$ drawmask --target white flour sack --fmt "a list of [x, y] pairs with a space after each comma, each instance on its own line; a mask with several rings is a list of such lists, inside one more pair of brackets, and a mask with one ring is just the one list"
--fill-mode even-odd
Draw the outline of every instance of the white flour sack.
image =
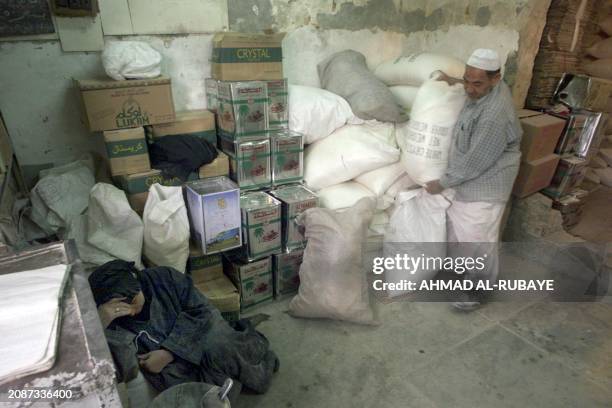
[[465, 70], [465, 64], [461, 61], [455, 58], [438, 54], [424, 52], [406, 56], [402, 56], [393, 60], [382, 63], [375, 70], [375, 75], [387, 85], [406, 85], [419, 86], [429, 79], [432, 73], [439, 70], [454, 78], [462, 78]]
[[390, 123], [371, 122], [360, 125], [347, 125], [335, 131], [332, 135], [309, 146], [305, 149], [304, 166], [304, 179], [309, 188], [317, 190], [350, 180], [364, 173], [396, 162], [399, 158], [400, 152], [395, 146], [395, 136], [394, 125]]
[[408, 86], [400, 85], [398, 86], [390, 86], [389, 89], [393, 95], [397, 103], [409, 112], [411, 110], [419, 88], [418, 86]]
[[289, 85], [289, 128], [305, 135], [304, 143], [309, 144], [328, 136], [335, 130], [341, 127], [347, 123], [362, 123], [363, 121], [354, 115], [348, 102], [338, 95], [323, 89], [296, 85]]
[[402, 151], [401, 160], [410, 178], [420, 185], [424, 185], [428, 181], [439, 179], [446, 170], [453, 128], [460, 112], [465, 102], [465, 93], [462, 85], [458, 84], [451, 86], [442, 81], [429, 80], [419, 90], [412, 110], [410, 122], [396, 126], [396, 135], [399, 147]]

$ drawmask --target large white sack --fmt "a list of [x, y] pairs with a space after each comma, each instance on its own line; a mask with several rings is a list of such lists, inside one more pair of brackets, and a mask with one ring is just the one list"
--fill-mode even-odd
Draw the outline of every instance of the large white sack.
[[321, 87], [344, 97], [357, 117], [367, 120], [373, 119], [386, 122], [403, 122], [408, 119], [407, 115], [396, 102], [393, 96], [387, 87], [368, 69], [364, 55], [353, 50], [346, 50], [334, 54], [317, 65]]
[[606, 186], [611, 187], [612, 187], [612, 167], [608, 167], [604, 169], [594, 169], [595, 173], [599, 176], [600, 183]]
[[323, 89], [297, 85], [289, 85], [289, 128], [294, 131], [301, 133], [305, 135], [304, 144], [310, 144], [328, 136], [336, 130], [348, 123], [355, 124], [363, 123], [363, 121], [355, 116], [352, 111], [350, 106], [346, 100], [338, 95]]
[[81, 160], [65, 165], [45, 170], [40, 172], [40, 179], [31, 191], [30, 196], [32, 204], [31, 219], [44, 230], [47, 234], [60, 233], [69, 226], [71, 220], [81, 215], [87, 209], [89, 201], [89, 192], [96, 182], [88, 161]]
[[143, 213], [144, 227], [144, 257], [158, 266], [169, 266], [184, 273], [189, 252], [189, 239], [190, 235], [188, 218], [181, 187], [166, 187], [156, 183], [150, 187], [148, 196]]
[[409, 176], [420, 185], [424, 185], [428, 181], [439, 179], [446, 170], [454, 126], [465, 102], [465, 93], [462, 85], [458, 84], [451, 86], [443, 81], [432, 80], [427, 82], [420, 88], [408, 123], [396, 126], [396, 135], [399, 147], [402, 151], [401, 160]]
[[343, 209], [349, 207], [351, 207], [363, 198], [367, 198], [376, 199], [376, 195], [371, 191], [357, 182], [349, 181], [321, 189], [317, 193], [319, 200], [319, 206], [323, 208], [334, 209]]
[[309, 146], [305, 149], [304, 162], [304, 180], [311, 189], [316, 190], [350, 180], [364, 173], [398, 161], [400, 153], [395, 146], [395, 133], [393, 124], [376, 122], [359, 125], [347, 125], [335, 131], [332, 135]]
[[374, 200], [362, 199], [354, 206], [342, 212], [320, 208], [312, 208], [299, 215], [296, 222], [305, 228], [305, 236], [308, 241], [299, 272], [300, 282], [299, 291], [289, 304], [290, 315], [301, 317], [338, 319], [364, 324], [375, 324], [373, 312], [370, 305], [366, 273], [362, 260], [362, 246], [365, 240], [368, 226], [374, 214]]
[[137, 41], [109, 41], [105, 45], [102, 55], [102, 60], [105, 71], [109, 77], [116, 80], [137, 79], [154, 78], [160, 75], [161, 71], [160, 67], [162, 58], [160, 53], [155, 50], [148, 43]]
[[[406, 255], [411, 258], [432, 257], [442, 259], [446, 256], [446, 243], [447, 239], [446, 224], [446, 211], [451, 203], [441, 194], [433, 195], [429, 194], [423, 189], [399, 193], [396, 207], [390, 218], [389, 226], [386, 231], [384, 239], [383, 252], [385, 257], [394, 258], [399, 254], [402, 259]], [[422, 280], [433, 278], [439, 270], [435, 268], [421, 267], [415, 270], [408, 271], [401, 269], [385, 269], [385, 281], [398, 283], [404, 280], [414, 282], [418, 285]], [[393, 297], [406, 293], [406, 290], [388, 290], [388, 294]]]
[[384, 62], [377, 67], [374, 72], [376, 76], [388, 85], [404, 85], [419, 86], [429, 79], [434, 72], [439, 70], [454, 78], [462, 78], [465, 71], [465, 64], [456, 58], [432, 53], [424, 52], [407, 56], [403, 56], [390, 61]]
[[355, 181], [363, 185], [373, 192], [377, 197], [381, 197], [389, 188], [392, 184], [398, 180], [405, 172], [403, 164], [400, 161], [365, 173], [355, 178]]
[[88, 212], [88, 233], [87, 240], [89, 244], [101, 249], [115, 258], [134, 263], [139, 270], [143, 267], [141, 262], [144, 228], [143, 223], [137, 213], [132, 210], [124, 192], [110, 184], [98, 183], [91, 189]]
[[398, 104], [408, 111], [411, 111], [413, 105], [417, 95], [419, 87], [415, 86], [398, 85], [396, 86], [390, 86], [389, 89], [395, 98]]

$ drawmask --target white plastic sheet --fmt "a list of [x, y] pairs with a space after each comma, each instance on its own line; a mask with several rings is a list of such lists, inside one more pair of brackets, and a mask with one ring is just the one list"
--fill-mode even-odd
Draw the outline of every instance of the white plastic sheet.
[[110, 78], [117, 80], [154, 78], [161, 74], [161, 66], [162, 55], [154, 49], [148, 43], [137, 41], [108, 41], [105, 46], [102, 56], [102, 60], [105, 71]]

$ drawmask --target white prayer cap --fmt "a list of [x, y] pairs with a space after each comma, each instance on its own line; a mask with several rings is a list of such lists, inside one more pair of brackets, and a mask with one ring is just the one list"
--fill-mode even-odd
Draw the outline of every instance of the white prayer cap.
[[497, 51], [490, 49], [476, 49], [468, 59], [467, 64], [469, 66], [487, 71], [497, 71], [501, 66], [500, 59]]

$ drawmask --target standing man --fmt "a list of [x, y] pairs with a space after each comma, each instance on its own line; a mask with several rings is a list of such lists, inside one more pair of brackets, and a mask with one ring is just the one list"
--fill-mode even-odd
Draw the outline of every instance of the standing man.
[[[521, 153], [519, 148], [522, 131], [513, 104], [508, 86], [502, 81], [500, 72], [501, 64], [497, 52], [490, 49], [476, 49], [468, 60], [463, 80], [453, 79], [442, 73], [439, 79], [452, 84], [462, 81], [468, 98], [454, 128], [447, 170], [441, 178], [427, 183], [425, 189], [431, 194], [438, 194], [448, 188], [452, 203], [447, 212], [448, 241], [464, 256], [478, 257], [486, 255], [485, 270], [465, 272], [465, 278], [475, 282], [480, 279], [494, 283], [497, 279], [498, 267], [497, 245], [499, 238], [500, 223], [518, 171]], [[465, 293], [463, 301], [452, 304], [459, 310], [469, 311], [479, 308], [482, 298], [476, 293]]]

